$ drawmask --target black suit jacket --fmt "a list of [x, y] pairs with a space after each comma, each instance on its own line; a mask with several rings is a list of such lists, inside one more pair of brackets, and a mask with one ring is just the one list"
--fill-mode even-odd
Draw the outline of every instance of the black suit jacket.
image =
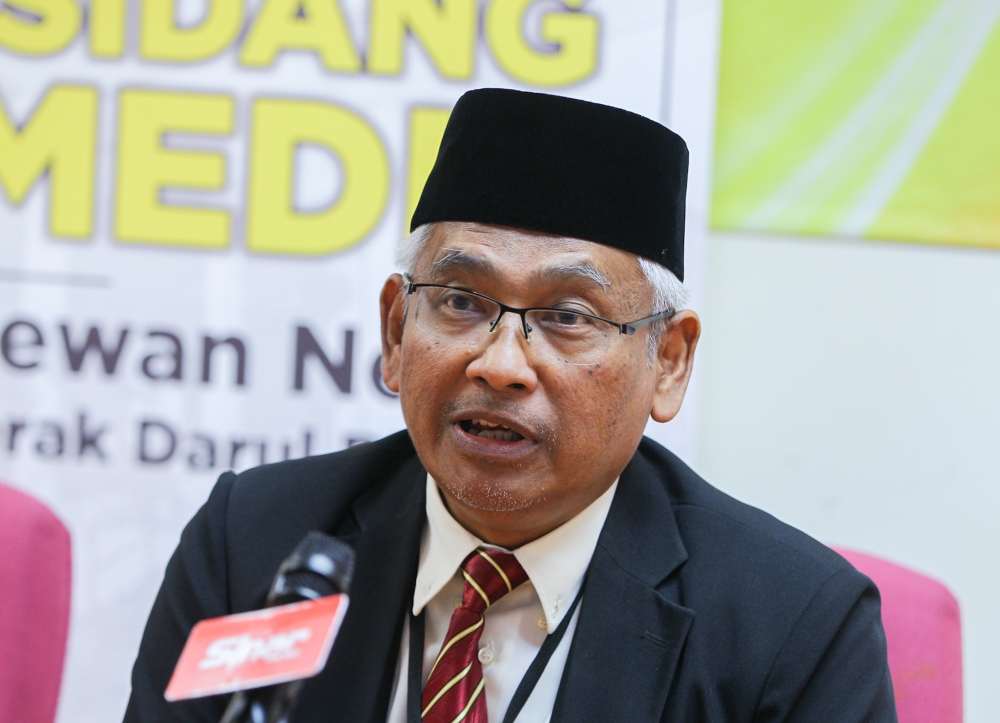
[[[709, 486], [666, 449], [645, 438], [622, 476], [586, 577], [580, 616], [553, 713], [552, 723], [604, 722], [735, 723], [891, 723], [896, 719], [877, 589], [834, 552], [801, 533]], [[333, 454], [222, 474], [209, 499], [184, 530], [150, 615], [133, 672], [126, 723], [218, 722], [227, 701], [225, 697], [167, 704], [162, 694], [190, 629], [198, 620], [261, 607], [277, 566], [309, 530], [320, 529], [351, 543], [358, 555], [350, 606], [326, 669], [306, 684], [293, 720], [297, 723], [385, 723], [405, 616], [412, 598], [425, 513], [425, 472], [405, 431], [379, 441]]]

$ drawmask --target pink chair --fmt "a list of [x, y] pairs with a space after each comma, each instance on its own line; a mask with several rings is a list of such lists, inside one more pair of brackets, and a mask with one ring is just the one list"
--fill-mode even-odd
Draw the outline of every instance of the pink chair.
[[63, 669], [69, 620], [71, 585], [71, 557], [70, 536], [65, 527], [47, 507], [31, 497], [0, 483], [0, 721], [7, 723], [51, 723], [55, 717]]
[[888, 657], [900, 723], [961, 723], [963, 716], [960, 607], [955, 598], [941, 583], [900, 566], [871, 556], [849, 550], [837, 549], [854, 567], [874, 581], [882, 595], [882, 617], [887, 639]]

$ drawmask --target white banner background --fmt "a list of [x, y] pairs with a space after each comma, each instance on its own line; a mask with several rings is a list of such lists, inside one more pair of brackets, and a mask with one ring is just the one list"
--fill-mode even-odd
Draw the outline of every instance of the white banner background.
[[[41, 498], [65, 521], [73, 537], [74, 578], [71, 632], [59, 721], [95, 723], [120, 719], [127, 696], [129, 671], [148, 610], [182, 526], [204, 500], [220, 471], [343, 448], [352, 442], [376, 439], [403, 426], [397, 402], [377, 387], [379, 350], [377, 296], [404, 226], [411, 149], [411, 115], [414, 108], [449, 108], [466, 89], [488, 86], [544, 89], [510, 76], [500, 65], [481, 20], [493, 5], [528, 6], [521, 29], [536, 53], [554, 56], [569, 50], [543, 42], [543, 23], [584, 16], [597, 19], [596, 64], [582, 81], [543, 88], [629, 109], [662, 120], [669, 85], [671, 25], [667, 2], [608, 0], [481, 3], [474, 29], [474, 62], [468, 78], [445, 78], [422, 41], [405, 35], [399, 73], [328, 72], [314, 52], [287, 49], [266, 67], [245, 67], [239, 54], [263, 9], [258, 1], [239, 8], [242, 30], [210, 58], [186, 63], [153, 60], [140, 41], [143, 18], [165, 4], [160, 0], [117, 3], [95, 0], [72, 30], [72, 0], [34, 4], [11, 2], [0, 10], [0, 98], [9, 123], [22, 129], [21, 148], [55, 86], [77, 86], [97, 96], [92, 228], [80, 239], [51, 234], [53, 186], [68, 166], [39, 177], [20, 201], [12, 178], [28, 179], [23, 160], [14, 162], [10, 142], [0, 150], [0, 320], [4, 341], [0, 364], [0, 478]], [[386, 151], [388, 166], [387, 200], [370, 232], [345, 251], [311, 256], [250, 252], [246, 242], [250, 167], [270, 138], [254, 138], [252, 104], [261, 97], [332, 104], [364, 119]], [[206, 249], [169, 243], [170, 228], [152, 223], [160, 243], [137, 243], [120, 230], [131, 197], [116, 180], [121, 166], [147, 171], [155, 147], [130, 146], [122, 140], [123, 91], [210, 95], [232, 111], [231, 128], [219, 133], [169, 133], [162, 138], [164, 148], [195, 150], [202, 162], [221, 163], [220, 189], [165, 188], [159, 198], [167, 206], [222, 210], [230, 225], [224, 248]], [[306, 144], [296, 152], [292, 187], [277, 188], [310, 214], [336, 205], [351, 175], [329, 150]], [[369, 54], [371, 1], [341, 0], [340, 7], [361, 63]], [[171, 9], [180, 26], [197, 27], [240, 0], [184, 0]], [[693, 416], [689, 413], [674, 424], [650, 430], [687, 459], [693, 454]], [[244, 350], [243, 384], [238, 383], [236, 344], [222, 344], [211, 353], [211, 380], [203, 382], [206, 339], [238, 339]], [[52, 116], [58, 128], [46, 138], [85, 133], [87, 118]], [[20, 34], [64, 46], [46, 54], [31, 54], [11, 40]], [[109, 355], [104, 360], [96, 346], [78, 356], [94, 332]], [[336, 374], [329, 374], [318, 354], [301, 354], [319, 346]], [[213, 116], [194, 112], [185, 121], [211, 124]], [[521, 42], [499, 31], [493, 44]], [[86, 187], [61, 197], [86, 201]], [[436, 47], [453, 48], [458, 39], [446, 36]], [[31, 35], [33, 28], [56, 28], [50, 36]], [[97, 34], [105, 57], [91, 54]], [[297, 347], [304, 372], [296, 386]], [[272, 244], [295, 243], [295, 239], [271, 237]], [[115, 18], [124, 18], [121, 35], [115, 35]], [[138, 119], [136, 129], [160, 119]]]

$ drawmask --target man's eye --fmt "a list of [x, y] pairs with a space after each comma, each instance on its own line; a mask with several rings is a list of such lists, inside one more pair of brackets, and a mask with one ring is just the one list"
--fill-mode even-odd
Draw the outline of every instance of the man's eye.
[[556, 326], [569, 328], [574, 327], [580, 327], [588, 323], [589, 319], [581, 314], [567, 310], [546, 310], [542, 316], [542, 322], [551, 326]]
[[584, 321], [584, 317], [576, 313], [565, 311], [567, 312], [557, 312], [554, 316], [555, 322], [566, 326], [572, 326], [580, 324]]
[[474, 311], [479, 310], [474, 298], [468, 295], [457, 293], [449, 293], [442, 300], [443, 305], [449, 309], [455, 311]]

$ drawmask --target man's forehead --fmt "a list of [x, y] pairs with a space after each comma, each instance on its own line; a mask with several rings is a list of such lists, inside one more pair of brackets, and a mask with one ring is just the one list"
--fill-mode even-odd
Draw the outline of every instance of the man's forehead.
[[587, 240], [550, 234], [531, 230], [486, 224], [466, 222], [438, 222], [434, 226], [431, 238], [437, 241], [439, 246], [461, 246], [489, 248], [497, 252], [505, 250], [513, 251], [528, 248], [545, 250], [550, 253], [569, 251], [598, 251], [605, 247], [600, 244]]
[[518, 229], [466, 223], [447, 223], [435, 228], [425, 258], [429, 264], [428, 271], [433, 275], [458, 272], [471, 275], [498, 276], [513, 273], [520, 275], [544, 276], [549, 280], [588, 278], [603, 286], [610, 286], [609, 278], [638, 267], [634, 255], [587, 240], [557, 236]]

